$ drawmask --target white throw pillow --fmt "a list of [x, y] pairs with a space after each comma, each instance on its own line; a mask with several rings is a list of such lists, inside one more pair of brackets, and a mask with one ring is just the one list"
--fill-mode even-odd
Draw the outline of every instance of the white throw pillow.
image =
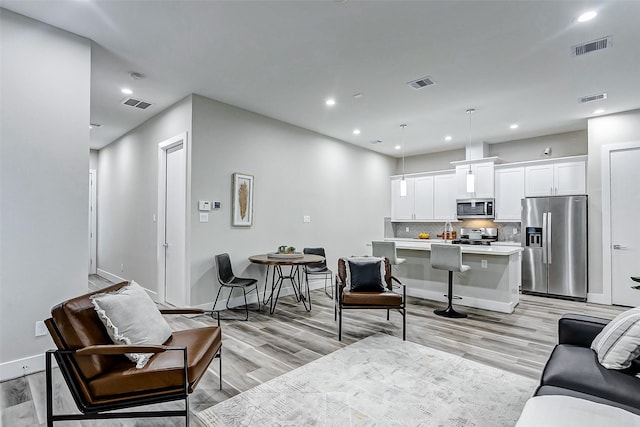
[[598, 360], [605, 368], [612, 369], [625, 369], [629, 367], [634, 359], [640, 355], [640, 306], [626, 311], [620, 314], [609, 323], [603, 329], [592, 342], [591, 347], [598, 355]]
[[[133, 281], [129, 284], [112, 293], [97, 294], [91, 297], [92, 302], [99, 317], [105, 326], [114, 344], [127, 345], [160, 345], [166, 342], [172, 334], [171, 328], [163, 317], [155, 304], [142, 287]], [[130, 353], [126, 356], [135, 363], [137, 368], [143, 368], [153, 354], [149, 353]]]

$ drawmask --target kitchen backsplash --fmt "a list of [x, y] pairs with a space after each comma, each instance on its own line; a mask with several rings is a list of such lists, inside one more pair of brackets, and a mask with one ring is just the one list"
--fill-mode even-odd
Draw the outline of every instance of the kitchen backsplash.
[[[385, 218], [385, 238], [417, 238], [419, 233], [429, 233], [433, 239], [439, 234], [443, 233], [445, 223], [427, 222], [422, 223], [416, 222], [409, 222], [405, 223], [391, 222], [389, 218]], [[488, 220], [465, 220], [451, 223], [459, 238], [461, 228], [498, 228], [498, 241], [514, 241], [519, 242], [521, 237], [520, 232], [520, 222], [513, 223], [495, 222]]]

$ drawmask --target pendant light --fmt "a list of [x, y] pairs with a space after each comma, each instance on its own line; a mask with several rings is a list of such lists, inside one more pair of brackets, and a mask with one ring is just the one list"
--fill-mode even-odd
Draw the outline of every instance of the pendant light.
[[[471, 164], [469, 164], [469, 169], [466, 178], [466, 189], [468, 193], [475, 193], [475, 177], [471, 168]], [[471, 145], [471, 117], [475, 110], [476, 109], [469, 109], [465, 111], [469, 116], [469, 148]]]
[[406, 124], [401, 124], [400, 126], [402, 129], [402, 177], [400, 183], [400, 197], [407, 197], [407, 183], [405, 177], [405, 132]]

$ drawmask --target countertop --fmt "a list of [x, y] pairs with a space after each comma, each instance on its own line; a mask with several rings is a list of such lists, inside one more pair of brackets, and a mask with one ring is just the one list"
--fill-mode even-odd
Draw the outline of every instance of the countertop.
[[[518, 243], [512, 242], [497, 242], [497, 244], [489, 246], [460, 245], [462, 249], [462, 253], [501, 256], [508, 256], [522, 251], [522, 249]], [[443, 239], [423, 239], [401, 238], [387, 238], [386, 241], [395, 241], [397, 249], [423, 250], [427, 251], [431, 251], [431, 244], [436, 243], [444, 243]], [[451, 244], [450, 241], [446, 244]]]

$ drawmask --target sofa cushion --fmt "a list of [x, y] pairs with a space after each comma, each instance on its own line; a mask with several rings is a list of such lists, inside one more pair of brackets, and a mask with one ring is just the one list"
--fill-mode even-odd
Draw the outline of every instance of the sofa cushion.
[[383, 292], [385, 288], [383, 283], [384, 273], [384, 258], [378, 258], [370, 257], [361, 259], [347, 259], [347, 277], [348, 283], [352, 292]]
[[[143, 368], [138, 369], [125, 359], [113, 367], [106, 373], [93, 379], [90, 383], [91, 394], [97, 399], [142, 391], [152, 392], [179, 387], [184, 385], [183, 352], [179, 350], [171, 350], [161, 353], [155, 354]], [[191, 392], [221, 347], [221, 331], [219, 327], [203, 327], [201, 328], [174, 332], [170, 339], [166, 342], [167, 346], [182, 346], [187, 347], [188, 380]], [[128, 379], [123, 382], [123, 376]], [[163, 375], [157, 375], [160, 371]]]
[[546, 385], [548, 386], [539, 386], [535, 393], [535, 396], [551, 396], [556, 395], [573, 397], [620, 408], [638, 415], [640, 415], [640, 409], [632, 406], [595, 396], [585, 393], [564, 388]]
[[[144, 289], [132, 280], [130, 284], [112, 292], [101, 293], [90, 296], [91, 300], [100, 319], [105, 326], [114, 344], [127, 345], [162, 345], [171, 335], [172, 331], [155, 304]], [[144, 367], [151, 355], [150, 353], [130, 353], [126, 356], [135, 363], [138, 368]]]
[[597, 353], [599, 362], [605, 367], [611, 369], [625, 369], [631, 366], [632, 361], [640, 355], [640, 308], [633, 308], [620, 314], [605, 326], [603, 330], [598, 334], [591, 344], [591, 348]]
[[640, 408], [640, 379], [633, 377], [633, 372], [612, 370], [603, 367], [597, 360], [597, 356], [593, 350], [584, 347], [568, 345], [558, 345], [554, 349], [542, 375], [541, 386], [553, 386], [581, 392], [634, 407]]
[[550, 427], [573, 426], [587, 427], [614, 426], [640, 427], [640, 416], [621, 409], [587, 400], [566, 396], [559, 396], [537, 396], [528, 400], [515, 427], [537, 427], [541, 426]]

